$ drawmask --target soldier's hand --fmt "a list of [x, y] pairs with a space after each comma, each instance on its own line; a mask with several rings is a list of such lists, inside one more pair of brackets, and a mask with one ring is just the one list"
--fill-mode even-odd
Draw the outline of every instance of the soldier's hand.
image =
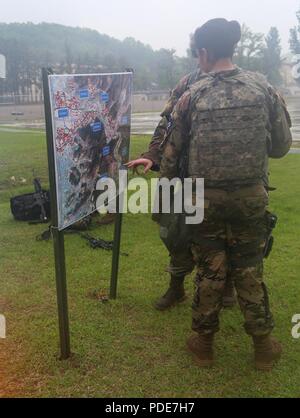
[[143, 158], [139, 158], [141, 159], [138, 159], [131, 161], [125, 165], [130, 169], [133, 169], [133, 171], [138, 173], [137, 169], [139, 168], [137, 167], [143, 166], [144, 168], [144, 174], [148, 173], [151, 169], [153, 166], [153, 161], [148, 159]]

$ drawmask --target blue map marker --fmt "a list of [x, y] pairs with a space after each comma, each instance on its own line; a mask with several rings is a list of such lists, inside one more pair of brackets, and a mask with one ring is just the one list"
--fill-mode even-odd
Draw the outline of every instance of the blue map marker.
[[110, 155], [111, 151], [110, 146], [107, 146], [103, 148], [102, 153], [103, 157], [108, 157], [106, 156]]
[[86, 88], [85, 90], [81, 90], [79, 93], [79, 95], [81, 99], [85, 99], [89, 97], [89, 92]]
[[92, 130], [93, 133], [98, 133], [102, 131], [102, 123], [100, 122], [96, 122], [91, 124], [90, 125], [90, 126]]
[[109, 176], [106, 172], [105, 174], [100, 175], [99, 179], [101, 180], [105, 180], [109, 178]]
[[123, 116], [121, 120], [121, 125], [128, 125], [129, 124], [129, 120], [128, 116]]
[[64, 109], [59, 109], [58, 112], [58, 117], [61, 118], [65, 118], [69, 116], [69, 110], [66, 108], [62, 108]]
[[100, 94], [100, 98], [103, 103], [105, 103], [109, 102], [109, 94], [105, 92], [104, 92]]

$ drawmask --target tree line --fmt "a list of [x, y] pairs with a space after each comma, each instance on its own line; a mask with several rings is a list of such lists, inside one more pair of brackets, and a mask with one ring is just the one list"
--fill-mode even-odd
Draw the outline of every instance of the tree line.
[[[45, 23], [38, 24], [28, 23], [24, 24], [14, 23], [10, 24], [0, 23], [0, 52], [6, 56], [7, 62], [7, 80], [0, 80], [0, 96], [13, 95], [16, 102], [37, 102], [42, 100], [41, 93], [41, 67], [51, 67], [58, 73], [76, 73], [117, 72], [133, 68], [135, 73], [134, 90], [167, 90], [172, 89], [178, 80], [184, 75], [192, 71], [198, 65], [188, 49], [186, 57], [178, 57], [172, 49], [153, 50], [150, 46], [131, 38], [127, 38], [121, 41], [100, 33], [94, 30], [68, 27], [62, 25]], [[267, 76], [271, 83], [279, 86], [282, 82], [280, 71], [282, 55], [279, 32], [276, 27], [271, 28], [267, 36], [254, 32], [244, 24], [242, 39], [236, 51], [235, 62], [243, 68], [262, 72]], [[297, 14], [299, 21], [299, 27], [291, 30], [291, 51], [300, 51], [300, 10]]]

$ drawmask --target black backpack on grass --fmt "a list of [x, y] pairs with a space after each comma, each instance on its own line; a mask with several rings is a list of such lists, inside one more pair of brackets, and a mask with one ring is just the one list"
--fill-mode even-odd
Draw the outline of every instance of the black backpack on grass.
[[27, 194], [18, 196], [11, 198], [10, 203], [11, 207], [11, 211], [16, 221], [22, 221], [38, 223], [45, 223], [49, 222], [50, 218], [50, 196], [49, 192], [42, 189], [39, 179], [34, 179], [35, 193]]

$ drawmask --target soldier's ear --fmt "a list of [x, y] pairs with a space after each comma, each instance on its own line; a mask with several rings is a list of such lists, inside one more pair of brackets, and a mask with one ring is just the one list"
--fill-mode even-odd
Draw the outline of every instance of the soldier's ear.
[[199, 56], [198, 51], [195, 47], [194, 49], [191, 49], [191, 53], [193, 58], [198, 58]]

